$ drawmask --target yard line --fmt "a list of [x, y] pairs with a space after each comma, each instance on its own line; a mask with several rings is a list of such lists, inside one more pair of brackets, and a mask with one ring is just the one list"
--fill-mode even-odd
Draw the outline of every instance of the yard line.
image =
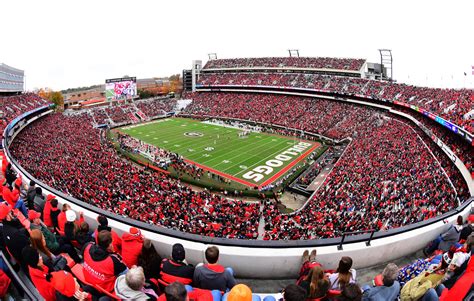
[[[257, 147], [251, 151], [255, 152], [259, 149], [269, 144], [275, 143], [272, 141], [270, 141], [262, 144], [262, 142], [270, 138], [266, 138], [266, 139], [256, 141], [255, 143], [244, 145], [238, 148], [233, 151], [227, 153], [223, 153], [223, 154], [212, 158], [208, 162], [206, 159], [206, 164], [215, 160], [219, 158], [223, 157], [228, 160], [232, 160], [233, 159], [242, 156], [243, 154], [247, 154], [249, 153], [245, 151], [243, 152], [240, 150], [245, 149], [252, 145], [257, 145]], [[240, 153], [236, 155], [229, 158], [228, 155], [233, 152], [240, 152]], [[217, 166], [221, 165], [223, 163], [218, 163], [217, 165], [212, 166], [217, 169]], [[239, 164], [240, 166], [244, 163], [240, 162]], [[231, 148], [235, 148], [235, 144], [234, 146]]]
[[[276, 152], [275, 152], [267, 157], [261, 161], [254, 164], [247, 168], [247, 169], [248, 170], [253, 169], [251, 168], [257, 165], [261, 163], [260, 162], [264, 161], [269, 158], [276, 155], [278, 153], [282, 151], [280, 150]], [[246, 170], [243, 170], [234, 175], [235, 176], [239, 175], [240, 174]], [[276, 172], [281, 169], [284, 168], [284, 166], [281, 167], [281, 168], [273, 172]], [[310, 142], [308, 142], [312, 144], [313, 145], [315, 144], [311, 142]], [[291, 162], [294, 160], [290, 161], [289, 160], [288, 164]], [[269, 175], [270, 177], [273, 173]], [[288, 149], [287, 147], [286, 149]], [[287, 164], [285, 165], [286, 166]]]

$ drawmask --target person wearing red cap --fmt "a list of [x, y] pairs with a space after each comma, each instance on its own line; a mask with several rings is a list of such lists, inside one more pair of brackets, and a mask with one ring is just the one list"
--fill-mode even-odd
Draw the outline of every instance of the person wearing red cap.
[[3, 241], [9, 252], [13, 257], [21, 263], [22, 262], [21, 253], [24, 247], [29, 245], [29, 236], [28, 231], [24, 227], [20, 221], [12, 216], [12, 210], [10, 206], [3, 202], [0, 205], [0, 220], [3, 225]]
[[129, 269], [130, 268], [135, 265], [137, 265], [139, 255], [140, 255], [144, 240], [140, 230], [134, 227], [130, 227], [129, 233], [124, 233], [122, 236], [122, 259]]
[[34, 210], [29, 210], [28, 214], [28, 218], [30, 221], [30, 229], [32, 230], [37, 229], [41, 231], [42, 232], [46, 242], [46, 244], [49, 250], [54, 253], [59, 249], [59, 244], [57, 240], [55, 235], [46, 227], [41, 222], [41, 218], [40, 220], [41, 215], [40, 213]]
[[14, 184], [13, 195], [17, 198], [16, 201], [15, 205], [12, 207], [17, 208], [21, 211], [24, 216], [26, 216], [28, 211], [25, 204], [26, 191], [24, 187], [22, 185], [22, 181], [21, 177], [19, 177], [15, 180]]
[[12, 191], [6, 180], [4, 180], [2, 190], [2, 198], [12, 207], [14, 207], [19, 197], [19, 192], [18, 190], [14, 190]]

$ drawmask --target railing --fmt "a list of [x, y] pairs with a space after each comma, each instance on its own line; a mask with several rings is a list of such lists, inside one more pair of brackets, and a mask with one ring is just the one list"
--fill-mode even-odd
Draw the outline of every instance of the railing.
[[[12, 282], [17, 292], [22, 295], [22, 300], [31, 300], [35, 301], [44, 300], [38, 293], [34, 286], [28, 278], [24, 274], [22, 278], [19, 273], [17, 273], [9, 261], [9, 256], [6, 256], [0, 249], [0, 259], [3, 261], [7, 268], [6, 274], [8, 275]], [[20, 296], [15, 296], [18, 297]]]
[[376, 231], [375, 229], [370, 229], [372, 230], [365, 230], [348, 232], [344, 232], [342, 237], [340, 243], [337, 248], [339, 250], [343, 250], [343, 246], [342, 246], [345, 240], [346, 236], [354, 235], [359, 234], [369, 233], [370, 231], [370, 236], [368, 240], [365, 242], [366, 246], [370, 246], [370, 243]]

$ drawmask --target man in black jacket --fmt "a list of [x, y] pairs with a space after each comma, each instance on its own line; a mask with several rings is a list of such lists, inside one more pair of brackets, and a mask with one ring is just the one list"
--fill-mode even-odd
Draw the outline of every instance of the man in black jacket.
[[22, 251], [24, 247], [29, 245], [29, 234], [27, 230], [23, 226], [18, 219], [14, 218], [12, 214], [12, 209], [7, 203], [3, 202], [0, 205], [0, 220], [2, 224], [2, 247], [6, 248], [9, 254], [15, 258], [18, 262], [22, 263]]

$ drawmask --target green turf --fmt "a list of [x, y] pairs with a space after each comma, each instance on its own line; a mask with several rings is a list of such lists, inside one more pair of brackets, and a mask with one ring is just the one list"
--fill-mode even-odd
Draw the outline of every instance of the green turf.
[[[287, 137], [262, 133], [252, 133], [244, 138], [239, 138], [238, 134], [242, 130], [203, 123], [197, 120], [178, 118], [172, 118], [158, 120], [150, 123], [125, 127], [119, 130], [142, 141], [179, 154], [188, 159], [224, 173], [255, 184], [260, 185], [279, 171], [296, 159], [299, 154], [279, 167], [274, 167], [272, 172], [257, 182], [244, 178], [243, 175], [257, 166], [264, 165], [266, 161], [272, 159], [294, 145], [298, 140]], [[199, 133], [203, 136], [189, 137], [184, 133]]]

